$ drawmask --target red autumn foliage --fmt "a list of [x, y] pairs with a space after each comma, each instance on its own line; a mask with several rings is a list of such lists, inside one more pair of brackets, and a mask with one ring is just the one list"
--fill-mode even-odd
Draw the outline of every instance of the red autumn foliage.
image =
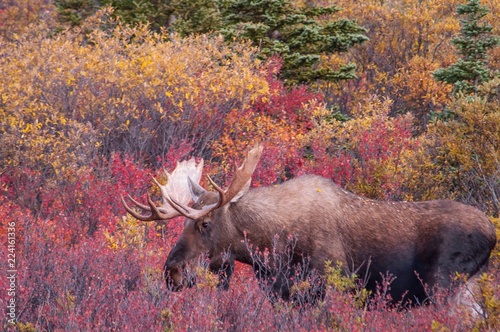
[[[142, 168], [128, 158], [116, 155], [107, 163], [103, 163], [92, 172], [80, 172], [77, 180], [54, 187], [49, 184], [41, 190], [41, 209], [37, 214], [13, 202], [7, 193], [11, 191], [9, 187], [0, 198], [0, 218], [2, 225], [15, 220], [18, 243], [16, 254], [18, 277], [16, 300], [20, 326], [44, 331], [75, 330], [170, 330], [185, 331], [225, 330], [252, 331], [277, 330], [318, 331], [335, 329], [346, 330], [429, 330], [444, 327], [454, 330], [466, 330], [474, 326], [474, 321], [460, 310], [452, 311], [445, 291], [435, 298], [435, 305], [399, 312], [388, 305], [384, 289], [390, 286], [390, 277], [366, 306], [361, 308], [351, 292], [339, 292], [330, 287], [323, 302], [315, 307], [294, 308], [284, 303], [272, 306], [247, 266], [238, 265], [229, 291], [218, 290], [204, 280], [207, 276], [199, 276], [199, 286], [179, 293], [173, 293], [166, 289], [162, 276], [162, 265], [182, 226], [181, 221], [171, 221], [167, 228], [165, 237], [156, 227], [148, 226], [142, 244], [119, 249], [110, 247], [104, 232], [120, 233], [117, 221], [125, 214], [118, 201], [119, 194], [129, 192], [143, 197], [142, 189], [149, 187], [152, 171]], [[373, 134], [373, 140], [362, 138], [362, 142], [380, 141], [382, 147], [386, 129], [367, 131], [366, 137]], [[360, 149], [367, 158], [383, 158], [391, 149], [374, 152], [365, 146]], [[189, 149], [182, 148], [165, 157], [165, 163], [169, 165], [186, 154]], [[500, 277], [494, 268], [492, 275], [493, 297], [499, 298]], [[256, 181], [261, 183], [268, 181], [265, 172], [256, 175]], [[6, 289], [6, 278], [1, 278], [0, 287]], [[0, 304], [5, 307], [5, 298], [1, 297]], [[9, 328], [4, 319], [3, 326]], [[91, 234], [89, 227], [95, 228]]]
[[359, 124], [352, 127], [352, 134], [346, 137], [344, 132], [340, 131], [332, 141], [327, 141], [320, 137], [311, 141], [309, 148], [311, 162], [306, 163], [301, 172], [318, 174], [331, 179], [342, 186], [372, 198], [385, 199], [402, 199], [405, 190], [403, 156], [409, 152], [413, 153], [419, 147], [419, 143], [411, 134], [411, 121], [404, 117], [388, 118], [386, 114], [374, 117], [372, 121], [361, 120]]

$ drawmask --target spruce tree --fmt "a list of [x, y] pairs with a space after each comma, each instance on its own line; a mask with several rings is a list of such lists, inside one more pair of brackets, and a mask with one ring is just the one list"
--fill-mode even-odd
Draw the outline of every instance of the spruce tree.
[[193, 34], [200, 34], [209, 33], [218, 30], [220, 26], [220, 16], [216, 1], [212, 0], [169, 0], [170, 10], [170, 18], [168, 26], [169, 30], [177, 32], [180, 36], [187, 36]]
[[366, 30], [353, 21], [344, 19], [334, 21], [330, 19], [331, 15], [337, 12], [341, 9], [335, 6], [325, 7], [307, 7], [299, 8], [295, 7], [287, 0], [219, 0], [219, 5], [222, 23], [221, 32], [227, 41], [242, 39], [249, 40], [260, 49], [259, 55], [264, 59], [277, 55], [283, 58], [281, 77], [288, 85], [306, 83], [317, 80], [338, 81], [355, 78], [355, 66], [352, 62], [343, 66], [338, 70], [327, 68], [317, 69], [322, 54], [331, 54], [337, 52], [347, 52], [352, 46], [362, 43], [368, 39], [364, 34]]
[[84, 20], [95, 13], [100, 9], [107, 6], [111, 6], [114, 11], [113, 17], [119, 17], [122, 22], [133, 25], [141, 23], [149, 23], [151, 28], [158, 31], [163, 27], [168, 26], [170, 15], [174, 10], [168, 1], [158, 0], [54, 0], [58, 13], [58, 20], [62, 23], [77, 26], [81, 25]]
[[437, 69], [433, 74], [435, 79], [450, 84], [454, 84], [454, 93], [462, 92], [467, 94], [472, 93], [476, 93], [480, 84], [491, 80], [493, 76], [490, 70], [487, 66], [487, 52], [499, 44], [500, 40], [497, 36], [492, 35], [492, 26], [484, 22], [480, 22], [489, 12], [488, 7], [481, 5], [479, 0], [470, 0], [466, 4], [457, 6], [457, 12], [460, 17], [461, 31], [459, 36], [453, 38], [452, 43], [457, 49], [460, 59], [454, 64], [446, 68]]

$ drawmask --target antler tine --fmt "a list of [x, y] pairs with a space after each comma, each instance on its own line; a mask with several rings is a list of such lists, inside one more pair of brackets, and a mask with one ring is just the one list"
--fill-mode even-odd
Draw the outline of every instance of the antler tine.
[[[127, 195], [128, 197], [135, 205], [144, 210], [151, 211], [151, 209], [150, 207], [143, 204], [137, 201], [129, 195]], [[123, 196], [122, 198], [122, 202], [124, 202]]]
[[236, 169], [233, 180], [229, 186], [225, 191], [224, 200], [221, 205], [227, 204], [230, 201], [247, 185], [248, 185], [255, 170], [259, 161], [263, 151], [263, 147], [260, 143], [256, 142], [253, 148], [247, 152], [247, 155], [242, 164]]
[[176, 210], [174, 214], [165, 210], [156, 206], [148, 193], [148, 201], [149, 207], [138, 202], [133, 199], [129, 196], [133, 203], [137, 205], [140, 208], [144, 210], [150, 211], [152, 213], [149, 215], [144, 215], [140, 214], [135, 211], [126, 203], [124, 198], [121, 196], [122, 203], [126, 210], [134, 217], [139, 220], [146, 221], [150, 221], [167, 220], [175, 217], [179, 215]]
[[165, 220], [170, 219], [176, 217], [180, 215], [177, 211], [167, 211], [167, 213], [162, 212], [163, 209], [156, 206], [152, 200], [150, 195], [148, 193], [148, 204], [150, 205], [152, 214], [153, 215], [161, 220]]
[[[137, 206], [141, 209], [148, 211], [151, 211], [151, 207], [143, 204], [137, 201], [132, 197], [129, 195], [127, 195], [130, 200]], [[161, 207], [157, 207], [157, 209], [163, 213], [168, 214], [169, 212], [165, 209]]]
[[217, 205], [219, 204], [214, 204], [208, 205], [204, 207], [200, 210], [194, 209], [183, 205], [177, 202], [169, 196], [168, 195], [165, 197], [167, 201], [172, 207], [173, 208], [182, 215], [190, 219], [195, 220], [199, 219], [206, 215], [219, 206]]
[[220, 194], [220, 198], [219, 203], [216, 208], [224, 205], [230, 202], [244, 187], [248, 185], [255, 170], [262, 154], [263, 150], [263, 146], [258, 142], [256, 142], [253, 148], [247, 152], [247, 155], [242, 164], [238, 167], [234, 164], [236, 169], [234, 173], [233, 179], [228, 188], [224, 190], [214, 183], [214, 182], [209, 176], [208, 179], [209, 181]]
[[152, 178], [156, 185], [160, 188], [160, 193], [161, 191], [163, 197], [164, 195], [165, 197], [166, 191], [165, 187], [160, 184], [156, 179], [157, 178], [152, 177], [154, 178]]
[[224, 189], [223, 189], [214, 182], [212, 178], [208, 175], [207, 176], [207, 177], [210, 183], [214, 188], [218, 193], [219, 191], [219, 193], [222, 197], [225, 193]]

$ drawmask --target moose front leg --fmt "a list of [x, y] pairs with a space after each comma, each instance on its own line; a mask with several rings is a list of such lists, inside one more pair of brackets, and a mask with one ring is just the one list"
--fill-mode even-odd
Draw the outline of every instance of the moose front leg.
[[233, 273], [234, 269], [234, 258], [224, 258], [220, 257], [222, 258], [216, 260], [212, 260], [209, 267], [211, 271], [218, 274], [219, 280], [218, 288], [221, 289], [228, 290], [230, 282], [230, 279]]

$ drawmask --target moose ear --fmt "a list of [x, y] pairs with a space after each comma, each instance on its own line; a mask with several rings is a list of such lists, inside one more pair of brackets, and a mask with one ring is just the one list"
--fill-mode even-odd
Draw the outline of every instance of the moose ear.
[[189, 187], [193, 201], [196, 202], [198, 201], [201, 196], [205, 193], [206, 193], [206, 190], [197, 183], [190, 178], [192, 177], [188, 177], [188, 181]]
[[237, 202], [240, 198], [244, 196], [249, 190], [251, 182], [251, 179], [247, 181], [247, 182], [244, 186], [236, 195], [230, 202], [233, 203]]

